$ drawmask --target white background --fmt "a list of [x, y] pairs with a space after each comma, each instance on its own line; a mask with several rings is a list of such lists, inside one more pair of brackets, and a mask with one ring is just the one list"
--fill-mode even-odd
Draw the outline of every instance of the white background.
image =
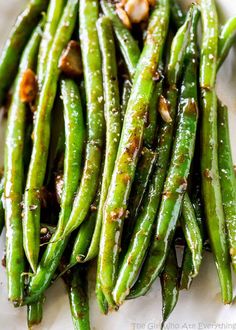
[[[236, 306], [222, 306], [220, 298], [219, 286], [216, 271], [210, 254], [206, 253], [199, 276], [195, 279], [189, 292], [184, 291], [180, 293], [179, 302], [166, 325], [170, 329], [236, 329]], [[114, 312], [107, 316], [101, 316], [98, 310], [94, 296], [94, 280], [95, 275], [93, 270], [90, 275], [91, 279], [90, 292], [91, 328], [99, 330], [122, 330], [158, 329], [161, 321], [161, 296], [159, 283], [157, 281], [148, 295], [133, 301], [126, 302], [120, 309], [119, 312]], [[62, 282], [58, 281], [47, 291], [46, 300], [44, 307], [44, 318], [42, 324], [34, 329], [49, 330], [62, 330], [73, 329], [69, 309], [67, 296]], [[236, 119], [236, 48], [235, 46], [219, 74], [217, 86], [219, 97], [229, 106], [230, 112], [230, 126], [233, 151], [234, 151], [234, 161], [236, 164], [236, 147], [235, 143]], [[15, 309], [7, 300], [6, 278], [5, 269], [0, 265], [0, 329], [9, 330], [22, 330], [27, 328], [26, 321], [26, 312], [25, 308]], [[21, 0], [0, 0], [0, 49], [7, 36], [16, 16], [27, 1]], [[236, 0], [218, 0], [217, 3], [219, 11], [219, 15], [222, 22], [228, 17], [236, 15]], [[3, 236], [0, 241], [0, 255], [3, 255], [4, 245]], [[3, 131], [0, 129], [0, 147], [4, 145], [3, 135]], [[0, 149], [0, 161], [2, 161], [3, 149]], [[235, 287], [236, 287], [235, 275], [233, 275]]]

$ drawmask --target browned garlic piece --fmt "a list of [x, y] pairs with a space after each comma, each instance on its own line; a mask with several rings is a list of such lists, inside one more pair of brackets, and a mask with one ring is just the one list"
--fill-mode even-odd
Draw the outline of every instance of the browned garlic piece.
[[132, 23], [139, 23], [147, 19], [149, 15], [149, 4], [147, 0], [128, 0], [126, 3], [124, 8], [129, 18]]
[[116, 12], [123, 24], [129, 29], [131, 28], [131, 23], [129, 18], [125, 10], [119, 7], [116, 10]]

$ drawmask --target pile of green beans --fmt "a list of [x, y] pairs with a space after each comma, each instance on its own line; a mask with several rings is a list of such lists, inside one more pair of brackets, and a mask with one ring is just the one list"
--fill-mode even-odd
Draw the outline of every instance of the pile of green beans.
[[[231, 268], [236, 272], [236, 179], [231, 150], [227, 107], [218, 99], [215, 86], [218, 72], [235, 40], [236, 28], [236, 16], [230, 19], [220, 28], [214, 0], [200, 0], [184, 13], [176, 0], [150, 1], [149, 15], [145, 20], [128, 28], [122, 18], [129, 19], [130, 14], [124, 4], [106, 0], [30, 0], [26, 10], [18, 18], [0, 57], [0, 105], [7, 107], [7, 101], [12, 93], [8, 112], [4, 168], [0, 177], [0, 234], [6, 226], [6, 264], [9, 300], [17, 307], [27, 305], [27, 319], [29, 328], [41, 322], [46, 291], [57, 278], [62, 278], [67, 289], [74, 329], [88, 330], [90, 326], [87, 276], [92, 260], [97, 260], [95, 291], [98, 305], [103, 314], [116, 310], [128, 299], [133, 299], [146, 294], [158, 277], [162, 289], [163, 311], [162, 327], [176, 306], [181, 289], [188, 289], [201, 268], [206, 242], [209, 242], [218, 274], [223, 304], [231, 304], [233, 299]], [[202, 39], [197, 35], [200, 22], [202, 26]]]

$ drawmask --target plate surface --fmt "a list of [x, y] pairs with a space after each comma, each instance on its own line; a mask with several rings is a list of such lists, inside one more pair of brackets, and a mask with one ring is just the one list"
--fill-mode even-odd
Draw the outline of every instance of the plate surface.
[[[195, 279], [189, 292], [183, 291], [180, 293], [179, 302], [170, 318], [166, 324], [166, 329], [170, 330], [187, 329], [220, 329], [227, 330], [236, 329], [236, 306], [221, 306], [218, 279], [211, 255], [206, 252], [199, 276]], [[91, 270], [90, 301], [91, 328], [98, 330], [129, 330], [158, 329], [161, 321], [161, 294], [159, 282], [157, 281], [148, 295], [133, 301], [126, 302], [120, 309], [118, 313], [114, 312], [107, 316], [103, 316], [99, 313], [94, 294], [94, 282], [95, 274]], [[58, 281], [47, 291], [46, 300], [44, 307], [44, 318], [42, 324], [34, 329], [47, 330], [66, 330], [73, 329], [68, 302], [67, 295], [62, 282]], [[222, 101], [229, 106], [230, 114], [229, 118], [234, 161], [236, 163], [236, 83], [236, 46], [231, 51], [229, 57], [220, 71], [218, 76], [217, 87], [218, 94]], [[16, 309], [7, 301], [6, 276], [5, 270], [0, 264], [0, 328], [6, 330], [22, 330], [27, 328], [26, 321], [26, 308]], [[1, 48], [18, 13], [27, 1], [21, 0], [0, 1], [0, 48]], [[224, 22], [227, 18], [236, 14], [236, 0], [218, 0], [217, 3], [221, 21]], [[3, 131], [1, 128], [0, 133], [0, 162], [2, 162], [4, 140]], [[4, 232], [0, 240], [0, 256], [3, 255], [4, 247]], [[235, 275], [234, 282], [236, 288]]]

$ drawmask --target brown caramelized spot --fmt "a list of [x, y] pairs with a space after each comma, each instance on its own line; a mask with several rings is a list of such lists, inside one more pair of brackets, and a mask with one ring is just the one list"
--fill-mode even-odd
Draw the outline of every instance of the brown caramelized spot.
[[190, 99], [188, 103], [188, 110], [189, 112], [194, 114], [197, 113], [198, 113], [198, 108], [197, 104], [194, 99]]
[[127, 153], [131, 156], [139, 149], [140, 139], [136, 136], [135, 135], [131, 142], [129, 146], [126, 149]]
[[164, 122], [168, 123], [172, 122], [172, 119], [170, 115], [169, 108], [169, 104], [166, 98], [162, 95], [161, 94], [159, 101], [159, 105], [158, 109], [161, 116]]
[[20, 86], [20, 98], [21, 102], [26, 103], [32, 103], [35, 99], [37, 95], [38, 89], [37, 79], [35, 74], [31, 69], [27, 69], [23, 74], [21, 79]]
[[168, 191], [163, 191], [162, 195], [167, 198], [170, 198], [172, 196], [172, 192]]
[[110, 215], [112, 221], [115, 221], [123, 217], [125, 213], [125, 212], [124, 208], [120, 208], [116, 210], [111, 212]]
[[127, 184], [130, 180], [131, 179], [129, 175], [127, 173], [123, 173], [122, 175], [122, 179], [125, 184]]
[[59, 67], [62, 72], [69, 76], [75, 77], [80, 76], [83, 72], [82, 61], [81, 56], [81, 52], [79, 44], [77, 41], [71, 40], [68, 44], [66, 48], [63, 52], [61, 57], [59, 61]]
[[150, 6], [155, 6], [157, 2], [156, 0], [147, 0]]

